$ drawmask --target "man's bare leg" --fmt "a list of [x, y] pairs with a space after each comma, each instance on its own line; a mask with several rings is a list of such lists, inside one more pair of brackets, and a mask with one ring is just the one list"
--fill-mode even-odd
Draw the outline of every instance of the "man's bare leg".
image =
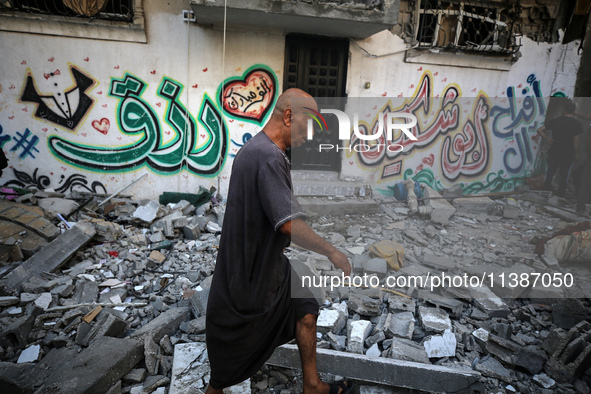
[[[296, 338], [302, 365], [304, 385], [303, 394], [328, 393], [330, 388], [328, 384], [320, 380], [317, 370], [316, 357], [316, 324], [317, 316], [311, 314], [307, 314], [296, 322]], [[339, 392], [343, 391], [340, 388]]]

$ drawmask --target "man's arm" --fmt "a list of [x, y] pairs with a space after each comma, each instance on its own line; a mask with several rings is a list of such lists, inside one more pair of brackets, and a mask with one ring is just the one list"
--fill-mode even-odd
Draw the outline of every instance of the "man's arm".
[[545, 133], [546, 127], [544, 126], [541, 127], [537, 129], [537, 134], [539, 134], [542, 138], [547, 140], [549, 143], [553, 143], [554, 141], [553, 139], [548, 137]]
[[348, 276], [351, 274], [351, 265], [347, 257], [323, 238], [317, 234], [300, 218], [296, 218], [283, 224], [279, 229], [280, 232], [291, 238], [292, 241], [299, 246], [312, 251], [319, 253], [328, 257], [335, 267], [343, 270], [345, 275]]

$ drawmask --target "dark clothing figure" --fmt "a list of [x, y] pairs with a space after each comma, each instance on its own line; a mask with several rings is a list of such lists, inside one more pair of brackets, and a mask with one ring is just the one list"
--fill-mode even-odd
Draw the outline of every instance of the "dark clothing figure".
[[585, 205], [589, 200], [591, 196], [591, 131], [588, 131], [587, 136], [585, 142], [585, 151], [587, 155], [587, 159], [582, 166], [582, 170], [581, 181], [578, 188], [577, 193], [577, 201], [576, 208], [577, 212], [581, 214], [585, 212]]
[[557, 171], [559, 172], [559, 183], [557, 195], [564, 196], [566, 191], [569, 171], [575, 155], [574, 141], [576, 136], [582, 134], [583, 130], [581, 124], [573, 117], [564, 115], [550, 120], [545, 123], [544, 128], [552, 131], [552, 144], [548, 153], [548, 167], [544, 183], [544, 189], [551, 190], [552, 182], [553, 178]]
[[284, 152], [264, 132], [260, 132], [240, 149], [233, 163], [227, 203], [218, 255], [207, 308], [206, 338], [211, 369], [210, 385], [217, 389], [237, 384], [255, 374], [271, 355], [276, 347], [294, 339], [296, 321], [306, 314], [318, 315], [318, 303], [313, 299], [292, 299], [290, 290], [291, 266], [282, 249], [290, 244], [290, 239], [277, 230], [285, 223], [295, 218], [305, 216], [292, 194], [290, 163]]

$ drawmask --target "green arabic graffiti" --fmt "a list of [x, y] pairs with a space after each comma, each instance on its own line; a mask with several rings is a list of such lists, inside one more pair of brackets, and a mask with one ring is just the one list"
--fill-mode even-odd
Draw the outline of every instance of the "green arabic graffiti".
[[173, 128], [175, 134], [171, 140], [165, 142], [158, 119], [153, 109], [141, 97], [146, 87], [145, 83], [131, 74], [126, 74], [123, 79], [112, 78], [109, 96], [119, 99], [117, 110], [117, 122], [122, 134], [138, 138], [133, 143], [115, 148], [85, 145], [71, 142], [56, 136], [51, 136], [48, 142], [50, 150], [54, 155], [74, 166], [91, 171], [112, 172], [123, 172], [132, 171], [147, 166], [157, 173], [170, 176], [186, 169], [197, 176], [215, 177], [223, 167], [227, 156], [228, 144], [228, 132], [221, 115], [211, 98], [205, 93], [200, 110], [199, 122], [204, 128], [200, 135], [196, 122], [179, 100], [183, 87], [181, 84], [168, 78], [164, 78], [158, 89], [158, 95], [168, 102], [164, 121]]

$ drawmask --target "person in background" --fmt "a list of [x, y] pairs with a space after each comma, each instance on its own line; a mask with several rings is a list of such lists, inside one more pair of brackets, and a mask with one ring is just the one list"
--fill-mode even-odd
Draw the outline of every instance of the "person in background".
[[[544, 190], [552, 190], [552, 181], [557, 170], [559, 174], [558, 189], [556, 195], [561, 197], [565, 196], [570, 167], [574, 161], [578, 161], [578, 153], [579, 137], [583, 130], [581, 124], [574, 116], [576, 110], [576, 106], [571, 100], [563, 104], [562, 112], [562, 116], [549, 120], [541, 127], [536, 131], [540, 136], [551, 144], [548, 154], [548, 166], [543, 186]], [[547, 135], [548, 129], [552, 132], [552, 138]]]

